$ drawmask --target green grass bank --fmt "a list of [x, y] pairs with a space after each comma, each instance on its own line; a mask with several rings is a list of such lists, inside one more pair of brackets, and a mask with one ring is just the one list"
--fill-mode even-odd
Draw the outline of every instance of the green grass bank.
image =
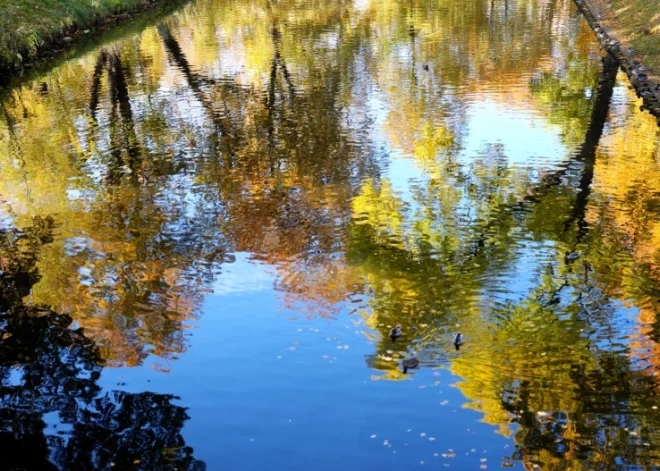
[[170, 0], [6, 0], [0, 2], [0, 70], [18, 67], [33, 60], [37, 57], [48, 53], [50, 48], [57, 49], [62, 45], [74, 40], [77, 35], [84, 34], [84, 31], [117, 21], [127, 17], [132, 13], [144, 10], [153, 6], [157, 3], [165, 3]]
[[600, 19], [601, 23], [613, 37], [615, 37], [628, 47], [634, 49], [636, 58], [651, 69], [651, 75], [660, 77], [660, 0], [590, 0], [598, 14], [602, 15]]

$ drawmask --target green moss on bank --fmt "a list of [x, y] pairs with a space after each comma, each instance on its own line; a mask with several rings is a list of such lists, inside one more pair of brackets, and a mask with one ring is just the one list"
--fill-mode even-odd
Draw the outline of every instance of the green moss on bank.
[[111, 16], [126, 12], [143, 8], [156, 2], [158, 0], [10, 0], [0, 2], [0, 68], [20, 64], [35, 56], [43, 45], [63, 37], [67, 32], [86, 29]]

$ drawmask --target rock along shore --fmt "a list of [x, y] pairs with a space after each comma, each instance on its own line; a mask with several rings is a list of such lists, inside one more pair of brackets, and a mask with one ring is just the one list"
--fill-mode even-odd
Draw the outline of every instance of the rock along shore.
[[637, 51], [619, 41], [600, 21], [605, 17], [600, 11], [594, 0], [574, 0], [578, 8], [585, 17], [587, 21], [596, 34], [602, 48], [606, 50], [609, 54], [618, 60], [622, 69], [628, 76], [632, 85], [644, 103], [643, 107], [649, 111], [660, 121], [660, 85], [657, 80], [650, 76], [651, 70], [637, 59]]

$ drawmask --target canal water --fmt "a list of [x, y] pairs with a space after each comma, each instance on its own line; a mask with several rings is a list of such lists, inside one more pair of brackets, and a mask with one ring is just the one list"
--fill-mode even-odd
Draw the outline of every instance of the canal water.
[[[196, 0], [169, 12], [146, 15], [104, 36], [87, 35], [69, 55], [0, 89], [0, 445], [3, 469], [279, 470], [513, 469], [584, 470], [656, 469], [660, 464], [660, 288], [660, 154], [657, 124], [599, 48], [589, 27], [570, 0]], [[401, 362], [415, 358], [420, 364], [404, 373]], [[388, 333], [400, 324], [402, 336], [392, 342]], [[452, 342], [458, 331], [465, 339], [459, 349]]]

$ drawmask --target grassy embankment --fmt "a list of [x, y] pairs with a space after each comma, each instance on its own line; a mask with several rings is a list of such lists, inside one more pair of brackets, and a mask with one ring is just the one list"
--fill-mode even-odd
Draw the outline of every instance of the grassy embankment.
[[71, 40], [70, 36], [77, 34], [104, 21], [125, 13], [142, 9], [157, 2], [159, 0], [1, 0], [0, 5], [0, 69], [18, 65], [30, 61], [40, 52], [47, 51], [48, 45]]
[[600, 21], [610, 34], [618, 39], [628, 47], [632, 48], [636, 51], [635, 58], [651, 69], [651, 76], [660, 77], [660, 0], [591, 0], [604, 16]]

